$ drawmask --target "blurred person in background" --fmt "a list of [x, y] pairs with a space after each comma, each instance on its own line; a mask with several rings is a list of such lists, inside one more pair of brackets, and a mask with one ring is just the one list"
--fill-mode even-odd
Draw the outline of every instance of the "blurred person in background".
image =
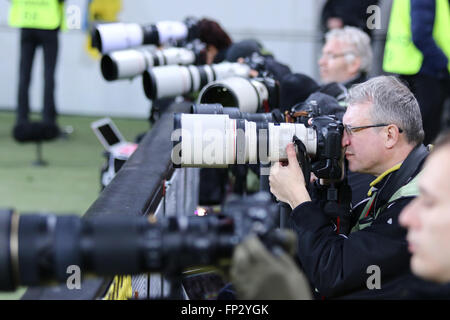
[[363, 82], [367, 79], [367, 75], [370, 70], [372, 61], [372, 53], [369, 36], [358, 28], [348, 26], [341, 29], [333, 29], [326, 34], [326, 42], [322, 49], [322, 53], [318, 62], [321, 81], [324, 84], [335, 82], [343, 84], [348, 88], [353, 84]]
[[200, 40], [205, 43], [206, 47], [203, 53], [204, 57], [204, 61], [206, 64], [210, 64], [222, 62], [225, 58], [227, 50], [232, 44], [232, 39], [219, 23], [211, 19], [203, 18], [197, 24], [198, 31]]
[[425, 134], [425, 144], [431, 143], [437, 136], [440, 131], [443, 105], [450, 92], [450, 64], [449, 60], [450, 54], [450, 9], [449, 0], [394, 0], [392, 5], [386, 42], [383, 63], [383, 71], [400, 75], [402, 79], [406, 81], [418, 101], [420, 106]]
[[[217, 21], [207, 18], [203, 18], [197, 22], [198, 36], [199, 40], [205, 44], [205, 48], [200, 53], [199, 64], [215, 64], [224, 61], [227, 50], [232, 43], [231, 37], [228, 34]], [[168, 109], [171, 104], [177, 103], [175, 98], [172, 97], [159, 99], [153, 101], [149, 119], [150, 123], [154, 123], [161, 115], [161, 113]], [[197, 99], [197, 93], [184, 95], [183, 99], [187, 102], [191, 103]], [[144, 136], [140, 135], [137, 139], [138, 141]]]
[[20, 125], [30, 123], [29, 115], [30, 111], [29, 98], [29, 90], [31, 79], [31, 74], [35, 52], [38, 47], [42, 45], [44, 56], [44, 94], [42, 112], [42, 123], [47, 128], [51, 128], [51, 135], [57, 136], [61, 133], [57, 124], [57, 113], [54, 96], [55, 92], [55, 72], [57, 61], [59, 44], [58, 41], [58, 34], [64, 22], [64, 0], [29, 0], [25, 1], [15, 0], [11, 0], [11, 5], [9, 15], [9, 26], [21, 29], [20, 38], [20, 60], [19, 77], [17, 114], [16, 123]]

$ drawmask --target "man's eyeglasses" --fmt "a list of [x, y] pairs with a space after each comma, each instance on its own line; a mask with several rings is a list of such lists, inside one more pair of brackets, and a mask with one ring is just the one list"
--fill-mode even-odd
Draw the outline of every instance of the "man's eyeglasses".
[[[349, 125], [344, 125], [344, 128], [347, 134], [351, 136], [352, 135], [355, 133], [368, 128], [379, 127], [384, 127], [390, 125], [388, 124], [376, 124], [374, 125], [370, 125], [353, 127]], [[400, 128], [397, 129], [399, 129], [399, 133], [401, 133], [404, 131]]]

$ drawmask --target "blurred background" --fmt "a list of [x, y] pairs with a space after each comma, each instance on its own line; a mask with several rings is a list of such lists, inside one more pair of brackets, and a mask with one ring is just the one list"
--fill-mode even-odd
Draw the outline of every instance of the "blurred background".
[[[258, 0], [216, 2], [204, 0], [192, 0], [187, 3], [179, 0], [156, 1], [122, 0], [117, 16], [118, 21], [147, 24], [165, 20], [181, 21], [188, 16], [193, 16], [198, 18], [207, 17], [216, 21], [224, 28], [234, 41], [251, 38], [259, 40], [281, 62], [290, 66], [293, 72], [300, 72], [317, 79], [317, 61], [321, 46], [321, 35], [318, 27], [320, 16], [320, 10], [324, 1], [310, 0], [257, 1]], [[92, 115], [104, 115], [139, 118], [148, 116], [149, 102], [143, 92], [140, 78], [109, 83], [103, 80], [100, 70], [99, 58], [94, 58], [86, 49], [88, 17], [88, 0], [66, 0], [66, 7], [79, 8], [81, 15], [80, 29], [70, 29], [60, 34], [59, 59], [56, 72], [56, 102], [60, 114]], [[8, 0], [0, 0], [0, 38], [3, 46], [0, 52], [0, 110], [13, 110], [15, 106], [18, 75], [20, 30], [8, 27], [7, 23], [9, 4]], [[42, 76], [43, 69], [42, 52], [38, 50], [35, 60], [30, 91], [30, 101], [32, 110], [38, 110], [41, 104]]]
[[[100, 69], [100, 55], [90, 47], [89, 27], [95, 15], [91, 8], [102, 11], [114, 21], [148, 24], [164, 20], [182, 21], [188, 16], [215, 20], [226, 30], [234, 42], [251, 38], [256, 39], [282, 63], [290, 67], [291, 71], [306, 74], [319, 82], [317, 62], [323, 43], [323, 34], [320, 28], [320, 14], [325, 0], [238, 0], [219, 1], [201, 0], [182, 1], [178, 0], [152, 1], [144, 0], [65, 0], [66, 16], [69, 29], [59, 33], [59, 49], [56, 70], [55, 100], [58, 114], [58, 122], [61, 127], [70, 127], [73, 132], [69, 136], [44, 143], [42, 147], [42, 157], [49, 165], [40, 167], [31, 165], [37, 154], [36, 145], [32, 143], [22, 144], [15, 142], [12, 136], [17, 98], [20, 49], [20, 29], [8, 27], [9, 0], [0, 0], [0, 208], [14, 208], [21, 213], [42, 212], [83, 215], [100, 193], [100, 169], [105, 160], [104, 149], [90, 128], [92, 122], [103, 117], [111, 117], [127, 141], [132, 141], [151, 127], [148, 120], [152, 103], [145, 97], [141, 77], [111, 82], [104, 81]], [[30, 90], [31, 119], [38, 119], [42, 107], [44, 62], [43, 53], [39, 48], [34, 58]], [[0, 299], [19, 299], [26, 288], [22, 288], [14, 293], [0, 294]]]

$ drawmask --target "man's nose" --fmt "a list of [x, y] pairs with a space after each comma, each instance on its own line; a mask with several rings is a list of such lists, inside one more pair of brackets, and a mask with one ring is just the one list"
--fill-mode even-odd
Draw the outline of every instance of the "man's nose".
[[321, 54], [318, 61], [319, 66], [325, 65], [327, 61], [326, 56], [325, 54]]
[[345, 148], [349, 145], [350, 145], [350, 138], [346, 131], [344, 130], [341, 143], [342, 147]]

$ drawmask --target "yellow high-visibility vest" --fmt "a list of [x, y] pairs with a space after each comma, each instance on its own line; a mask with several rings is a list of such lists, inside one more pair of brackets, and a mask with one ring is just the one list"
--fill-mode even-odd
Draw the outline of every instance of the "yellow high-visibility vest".
[[[423, 55], [420, 51], [414, 44], [412, 40], [411, 23], [410, 10], [411, 12], [410, 0], [394, 0], [392, 5], [390, 21], [387, 36], [384, 55], [383, 66], [383, 71], [406, 75], [412, 75], [418, 73], [423, 63]], [[450, 10], [448, 0], [436, 0], [436, 8], [434, 25], [433, 30], [433, 39], [449, 59], [448, 68], [450, 72]]]
[[63, 4], [56, 0], [12, 0], [10, 9], [8, 22], [11, 27], [41, 29], [52, 30], [61, 26], [63, 19]]

